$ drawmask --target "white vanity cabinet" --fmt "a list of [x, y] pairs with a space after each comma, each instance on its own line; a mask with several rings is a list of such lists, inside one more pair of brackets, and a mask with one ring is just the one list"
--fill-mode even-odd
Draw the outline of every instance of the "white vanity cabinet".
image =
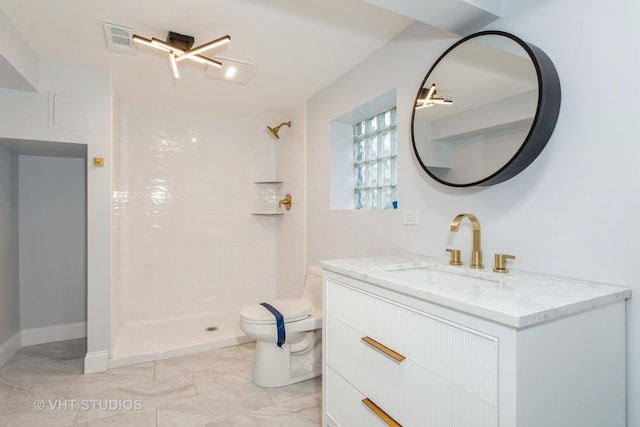
[[324, 370], [323, 385], [323, 426], [338, 427], [378, 426], [431, 427], [548, 427], [625, 426], [625, 314], [624, 299], [567, 316], [523, 327], [515, 327], [446, 307], [382, 285], [378, 279], [375, 283], [330, 271], [325, 267], [323, 343]]
[[[400, 425], [488, 427], [498, 426], [497, 397], [498, 375], [498, 342], [496, 338], [415, 309], [349, 286], [342, 280], [329, 279], [326, 283], [325, 319], [327, 413], [337, 426], [377, 425], [365, 423], [355, 424], [360, 412], [373, 414], [361, 401], [367, 398]], [[380, 348], [368, 343], [372, 339], [379, 344]], [[342, 394], [348, 395], [349, 399], [343, 398]]]

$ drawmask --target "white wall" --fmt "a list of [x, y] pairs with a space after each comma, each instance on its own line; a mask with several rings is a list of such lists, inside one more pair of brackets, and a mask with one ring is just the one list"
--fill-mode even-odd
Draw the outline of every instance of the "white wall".
[[[87, 346], [89, 354], [85, 362], [85, 371], [103, 370], [107, 369], [107, 360], [110, 341], [110, 264], [111, 200], [111, 140], [112, 136], [111, 103], [111, 78], [109, 70], [41, 59], [39, 73], [39, 93], [31, 93], [14, 91], [0, 92], [0, 138], [86, 144], [89, 162], [95, 157], [104, 157], [106, 167], [87, 166], [87, 285], [88, 289], [87, 304], [88, 317], [87, 332], [88, 337]], [[83, 131], [49, 128], [49, 96], [51, 92], [88, 98], [89, 128]]]
[[119, 172], [115, 182], [114, 203], [114, 233], [118, 233], [119, 248], [114, 248], [114, 256], [120, 267], [119, 275], [114, 278], [114, 286], [119, 287], [121, 317], [123, 322], [202, 313], [226, 313], [275, 296], [276, 274], [276, 218], [252, 216], [261, 188], [253, 182], [274, 179], [276, 146], [266, 131], [264, 120], [247, 118], [214, 116], [207, 114], [130, 105], [123, 105], [120, 153], [116, 166]]
[[20, 280], [20, 329], [25, 330], [86, 322], [86, 185], [85, 160], [80, 158], [68, 158], [20, 155], [19, 160], [19, 246]]
[[[638, 196], [640, 145], [637, 141], [640, 130], [637, 77], [640, 73], [640, 31], [635, 20], [640, 14], [640, 5], [625, 1], [515, 1], [506, 2], [503, 17], [490, 28], [508, 31], [543, 49], [556, 65], [562, 86], [562, 104], [557, 126], [546, 148], [530, 167], [507, 182], [488, 188], [460, 189], [445, 187], [428, 178], [418, 165], [411, 150], [410, 121], [411, 107], [420, 83], [433, 61], [456, 40], [444, 38], [428, 42], [429, 29], [417, 24], [309, 101], [307, 106], [308, 216], [307, 258], [310, 264], [322, 259], [408, 252], [444, 256], [445, 247], [461, 248], [466, 261], [469, 257], [471, 233], [467, 226], [458, 233], [449, 233], [449, 223], [460, 212], [473, 212], [481, 220], [486, 264], [491, 264], [494, 252], [517, 255], [513, 268], [612, 283], [632, 287], [635, 293], [627, 305], [628, 420], [630, 425], [640, 425], [640, 392], [640, 274], [636, 267], [640, 244], [640, 226], [631, 216], [640, 210], [640, 200]], [[331, 120], [393, 87], [398, 88], [399, 210], [378, 212], [329, 210], [329, 124]], [[419, 210], [420, 226], [402, 225], [402, 211]], [[595, 99], [593, 90], [600, 84], [602, 88]]]
[[283, 127], [279, 133], [280, 139], [274, 142], [276, 149], [276, 177], [284, 182], [279, 187], [278, 199], [282, 199], [286, 193], [290, 193], [293, 199], [291, 210], [287, 211], [280, 209], [284, 216], [275, 219], [277, 226], [277, 298], [297, 298], [302, 295], [306, 271], [305, 230], [306, 213], [305, 156], [306, 110], [302, 108], [293, 113], [291, 117], [282, 118], [285, 121], [292, 120], [292, 128]]
[[[307, 105], [307, 180], [308, 184], [307, 257], [310, 264], [322, 259], [383, 254], [411, 250], [407, 243], [414, 241], [422, 246], [430, 238], [415, 226], [402, 226], [401, 210], [418, 210], [417, 202], [425, 197], [414, 193], [427, 178], [421, 178], [417, 171], [410, 142], [410, 116], [412, 104], [421, 82], [430, 65], [455, 39], [446, 37], [439, 31], [420, 24], [414, 24], [392, 42], [310, 100]], [[329, 210], [330, 156], [330, 122], [392, 89], [396, 89], [397, 107], [398, 169], [398, 209], [378, 211], [360, 210]], [[422, 220], [423, 224], [431, 222], [425, 211]]]
[[18, 32], [0, 7], [0, 87], [12, 89], [34, 91], [38, 89], [39, 71], [39, 58]]
[[[19, 275], [18, 252], [18, 156], [7, 149], [0, 147], [0, 347], [20, 331], [19, 306]], [[0, 367], [2, 364], [2, 354], [0, 354]]]

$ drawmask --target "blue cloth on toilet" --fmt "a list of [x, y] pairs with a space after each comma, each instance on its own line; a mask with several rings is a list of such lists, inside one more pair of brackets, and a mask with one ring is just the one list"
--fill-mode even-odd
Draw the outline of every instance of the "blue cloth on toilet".
[[276, 321], [277, 333], [278, 338], [277, 339], [277, 343], [278, 347], [282, 347], [285, 341], [285, 331], [284, 316], [275, 308], [271, 305], [265, 302], [261, 303], [261, 304], [274, 315]]

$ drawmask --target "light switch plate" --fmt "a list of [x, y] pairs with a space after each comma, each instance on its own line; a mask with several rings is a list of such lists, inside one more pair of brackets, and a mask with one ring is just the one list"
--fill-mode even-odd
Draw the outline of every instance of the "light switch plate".
[[403, 212], [403, 224], [412, 225], [418, 225], [419, 223], [419, 213], [416, 211], [407, 211]]

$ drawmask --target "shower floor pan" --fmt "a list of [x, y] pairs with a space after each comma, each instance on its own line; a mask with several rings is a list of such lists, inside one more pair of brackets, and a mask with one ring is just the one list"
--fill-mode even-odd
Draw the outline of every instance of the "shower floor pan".
[[112, 357], [109, 362], [109, 367], [113, 368], [169, 358], [186, 354], [216, 349], [244, 343], [252, 341], [239, 329], [239, 313], [233, 313], [171, 318], [151, 321], [123, 323], [117, 336]]

